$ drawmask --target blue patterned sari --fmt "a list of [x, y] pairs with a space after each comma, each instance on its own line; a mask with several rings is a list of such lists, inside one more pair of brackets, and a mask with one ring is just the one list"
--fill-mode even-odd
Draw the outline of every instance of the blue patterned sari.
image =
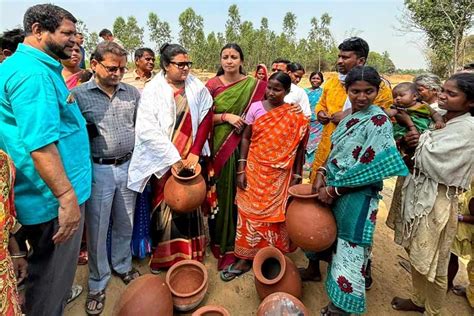
[[311, 108], [312, 115], [310, 121], [310, 133], [309, 138], [306, 149], [304, 169], [306, 171], [311, 171], [311, 169], [317, 147], [320, 141], [323, 127], [323, 125], [317, 121], [315, 110], [317, 104], [322, 94], [323, 88], [319, 87], [315, 89], [308, 88], [304, 89], [308, 96]]

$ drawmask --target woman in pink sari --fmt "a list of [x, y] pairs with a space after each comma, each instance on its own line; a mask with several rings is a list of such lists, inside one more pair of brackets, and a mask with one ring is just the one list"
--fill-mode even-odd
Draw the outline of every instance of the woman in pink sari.
[[84, 79], [84, 78], [88, 71], [80, 68], [80, 63], [83, 57], [80, 48], [77, 43], [73, 48], [71, 58], [67, 59], [61, 60], [63, 66], [62, 75], [64, 79], [69, 90], [77, 86], [83, 82], [88, 80], [91, 77]]

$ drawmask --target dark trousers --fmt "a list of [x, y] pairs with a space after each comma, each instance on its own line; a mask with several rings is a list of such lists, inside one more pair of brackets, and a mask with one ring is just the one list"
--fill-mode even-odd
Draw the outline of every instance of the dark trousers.
[[20, 239], [27, 241], [30, 246], [30, 252], [28, 256], [28, 277], [26, 281], [25, 308], [27, 316], [59, 316], [63, 315], [66, 301], [70, 294], [72, 284], [75, 276], [84, 222], [84, 205], [81, 205], [81, 220], [79, 228], [71, 238], [64, 243], [56, 245], [53, 243], [52, 238], [59, 229], [58, 218], [36, 225], [24, 225], [19, 234]]

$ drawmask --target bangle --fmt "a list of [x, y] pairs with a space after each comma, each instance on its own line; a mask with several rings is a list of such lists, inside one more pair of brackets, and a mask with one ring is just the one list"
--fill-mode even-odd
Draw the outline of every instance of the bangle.
[[247, 162], [247, 159], [238, 159], [238, 162]]
[[58, 199], [67, 193], [74, 188], [71, 186], [69, 188], [60, 194], [58, 195], [56, 195], [54, 196]]
[[458, 221], [459, 221], [463, 222], [464, 218], [465, 217], [461, 214], [458, 214]]
[[300, 179], [302, 179], [302, 176], [299, 174], [293, 174], [293, 176], [292, 174], [293, 178]]
[[239, 174], [237, 175], [241, 174], [245, 174], [245, 170], [243, 171], [239, 171], [235, 174]]
[[226, 113], [224, 113], [221, 115], [221, 119], [224, 123], [226, 120], [225, 119]]
[[331, 197], [332, 199], [336, 198], [334, 196], [330, 194], [327, 185], [325, 188], [326, 193], [330, 196], [328, 197]]
[[335, 192], [337, 196], [341, 196], [341, 195], [338, 191], [337, 187], [333, 187]]
[[20, 252], [15, 254], [12, 254], [9, 256], [13, 259], [17, 259], [26, 257], [26, 252], [22, 251], [24, 252]]
[[324, 172], [325, 175], [327, 173], [327, 169], [324, 167], [320, 167], [316, 170], [323, 172]]

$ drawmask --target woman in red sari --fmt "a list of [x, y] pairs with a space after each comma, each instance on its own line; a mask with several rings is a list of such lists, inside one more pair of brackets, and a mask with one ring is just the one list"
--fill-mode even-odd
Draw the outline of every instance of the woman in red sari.
[[302, 113], [294, 111], [292, 106], [284, 102], [285, 96], [289, 93], [291, 85], [291, 77], [284, 73], [278, 72], [270, 76], [266, 90], [266, 100], [253, 103], [246, 115], [246, 121], [247, 125], [243, 133], [238, 162], [237, 181], [238, 188], [236, 198], [238, 210], [238, 218], [235, 245], [235, 255], [239, 260], [220, 273], [221, 279], [225, 281], [229, 281], [250, 270], [253, 259], [259, 250], [268, 246], [273, 246], [286, 253], [291, 249], [285, 223], [285, 213], [289, 185], [298, 183], [301, 179], [302, 167], [305, 149], [303, 140], [308, 129], [308, 120]]
[[62, 71], [62, 75], [64, 79], [69, 90], [70, 90], [84, 82], [90, 79], [92, 74], [88, 71], [80, 68], [80, 63], [83, 57], [80, 48], [78, 44], [76, 43], [73, 48], [72, 54], [70, 58], [68, 59], [61, 60], [61, 62], [64, 67]]
[[211, 146], [213, 162], [213, 169], [209, 172], [211, 185], [216, 184], [217, 201], [210, 201], [212, 207], [209, 223], [212, 252], [218, 260], [218, 269], [221, 270], [232, 264], [235, 260], [233, 253], [237, 219], [237, 209], [234, 203], [236, 190], [236, 176], [238, 153], [238, 148], [241, 138], [241, 133], [245, 125], [244, 117], [251, 103], [264, 99], [266, 83], [250, 76], [246, 76], [242, 68], [244, 57], [242, 50], [237, 44], [232, 43], [224, 46], [220, 52], [221, 66], [216, 76], [208, 81], [206, 85], [214, 100], [213, 108], [215, 113], [213, 119], [214, 126], [211, 137]]
[[255, 78], [256, 78], [263, 81], [267, 81], [268, 79], [268, 72], [267, 68], [265, 64], [260, 64], [256, 66], [258, 67], [257, 68], [255, 74]]

